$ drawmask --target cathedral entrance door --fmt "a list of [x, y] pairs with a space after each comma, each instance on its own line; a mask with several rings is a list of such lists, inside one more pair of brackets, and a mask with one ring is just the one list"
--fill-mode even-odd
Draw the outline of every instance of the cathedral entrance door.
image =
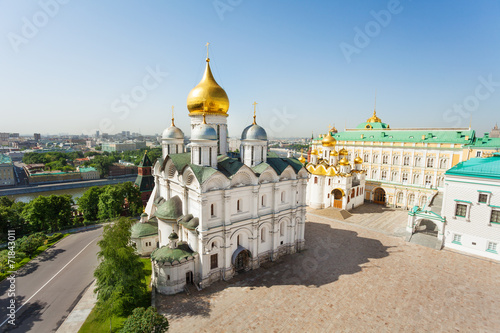
[[385, 204], [386, 199], [385, 198], [385, 190], [381, 188], [377, 188], [374, 193], [374, 202], [378, 204]]
[[241, 271], [246, 270], [247, 266], [248, 268], [249, 258], [249, 253], [247, 250], [243, 250], [237, 255], [235, 263], [235, 270], [237, 271]]
[[334, 189], [331, 194], [332, 194], [334, 201], [333, 199], [333, 204], [334, 208], [337, 208], [342, 209], [342, 192], [338, 189]]

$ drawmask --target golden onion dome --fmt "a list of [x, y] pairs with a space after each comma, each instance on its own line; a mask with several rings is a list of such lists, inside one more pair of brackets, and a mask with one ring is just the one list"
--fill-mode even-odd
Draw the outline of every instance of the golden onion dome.
[[298, 160], [299, 160], [303, 165], [305, 161], [306, 161], [303, 155], [301, 153], [301, 155]]
[[313, 149], [310, 154], [313, 155], [317, 155], [318, 153], [319, 152], [315, 149]]
[[227, 114], [229, 107], [229, 99], [224, 89], [218, 85], [213, 76], [209, 64], [209, 57], [206, 60], [206, 68], [203, 76], [200, 82], [190, 92], [187, 98], [187, 107], [191, 115], [201, 115], [205, 112], [207, 115], [214, 114], [227, 116]]
[[327, 147], [334, 147], [336, 143], [336, 140], [331, 135], [329, 131], [327, 135], [323, 137], [322, 142], [322, 146]]
[[376, 112], [374, 109], [373, 116], [371, 118], [367, 119], [367, 122], [370, 123], [380, 123], [382, 122], [381, 119], [376, 116]]
[[343, 166], [349, 165], [349, 163], [347, 159], [346, 158], [342, 158], [339, 162], [340, 165], [345, 165]]
[[340, 154], [335, 150], [334, 150], [330, 152], [330, 156], [337, 156]]
[[354, 163], [357, 164], [362, 164], [363, 162], [362, 158], [360, 158], [359, 156], [355, 158]]
[[348, 151], [344, 148], [343, 148], [339, 151], [339, 155], [347, 155], [348, 153]]

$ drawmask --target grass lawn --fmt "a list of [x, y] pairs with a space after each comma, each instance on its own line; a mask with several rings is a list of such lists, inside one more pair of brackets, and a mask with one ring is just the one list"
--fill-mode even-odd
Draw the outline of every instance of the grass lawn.
[[[23, 259], [19, 262], [15, 264], [14, 269], [10, 269], [8, 270], [16, 271], [20, 268], [25, 265], [30, 261], [34, 259], [48, 248], [61, 240], [66, 237], [70, 235], [70, 233], [65, 233], [61, 238], [54, 241], [50, 243], [45, 244], [37, 248], [37, 249], [33, 254], [31, 259], [27, 257]], [[6, 272], [7, 273], [0, 273], [0, 281], [1, 281], [9, 276], [11, 274]]]
[[[97, 333], [101, 332], [105, 333], [110, 332], [110, 321], [108, 317], [106, 320], [101, 320], [97, 318], [95, 310], [95, 306], [78, 332], [81, 333]], [[146, 296], [143, 302], [142, 306], [146, 308], [151, 305], [151, 289], [150, 284], [152, 271], [150, 258], [141, 258], [141, 260], [144, 264], [144, 276], [148, 291]], [[127, 317], [122, 317], [114, 315], [111, 319], [111, 324], [112, 328], [111, 332], [118, 332], [122, 328], [125, 321]]]

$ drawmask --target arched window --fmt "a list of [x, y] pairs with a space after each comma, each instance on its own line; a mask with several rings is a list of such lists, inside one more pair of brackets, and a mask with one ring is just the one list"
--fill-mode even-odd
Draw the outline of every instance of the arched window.
[[211, 204], [211, 217], [216, 217], [215, 204]]
[[403, 165], [408, 166], [410, 165], [410, 158], [409, 156], [405, 156], [403, 159]]
[[392, 172], [391, 181], [395, 182], [398, 181], [398, 172]]
[[266, 195], [264, 195], [266, 194], [262, 195], [261, 200], [261, 206], [264, 207], [266, 206]]
[[365, 153], [363, 159], [364, 162], [369, 162], [369, 154], [367, 153]]
[[382, 171], [381, 175], [381, 179], [384, 180], [388, 179], [387, 178], [387, 171], [383, 170], [385, 171]]
[[440, 168], [443, 169], [447, 169], [447, 160], [445, 159], [441, 159], [440, 164]]
[[377, 177], [377, 169], [373, 169], [375, 170], [372, 170], [372, 179], [376, 179]]
[[421, 166], [421, 159], [420, 157], [416, 157], [415, 160], [415, 166]]
[[402, 180], [404, 184], [407, 183], [408, 179], [408, 173], [403, 173], [402, 176]]
[[427, 161], [427, 167], [428, 167], [432, 168], [434, 164], [434, 158], [428, 158]]
[[329, 178], [328, 181], [328, 185], [331, 185], [331, 178]]
[[239, 234], [237, 237], [237, 246], [240, 246], [241, 245], [240, 240], [241, 242], [241, 237]]
[[284, 203], [286, 202], [286, 193], [287, 192], [283, 191], [281, 193], [281, 202]]
[[403, 192], [398, 192], [397, 197], [397, 203], [399, 204], [403, 204]]
[[266, 229], [263, 227], [261, 230], [261, 243], [264, 243], [266, 240]]
[[241, 203], [241, 199], [237, 200], [237, 211], [240, 212], [241, 212], [242, 208], [241, 205], [242, 207]]
[[281, 222], [280, 225], [280, 236], [284, 236], [284, 231], [285, 233], [284, 226], [284, 222]]
[[438, 180], [438, 187], [444, 187], [444, 177], [439, 177]]
[[425, 178], [425, 184], [426, 186], [430, 186], [432, 183], [432, 176], [428, 175]]
[[393, 163], [394, 165], [398, 165], [399, 163], [399, 156], [393, 156]]
[[318, 177], [314, 177], [314, 184], [317, 184], [318, 182]]
[[379, 159], [379, 155], [378, 154], [374, 154], [376, 155], [373, 155], [373, 163], [378, 163]]
[[410, 194], [408, 198], [408, 201], [407, 206], [409, 207], [413, 207], [415, 204], [415, 196], [414, 194]]
[[420, 176], [419, 174], [415, 174], [413, 177], [413, 184], [418, 185], [420, 185]]
[[388, 164], [388, 159], [390, 158], [386, 155], [383, 155], [383, 158], [382, 163], [384, 164]]

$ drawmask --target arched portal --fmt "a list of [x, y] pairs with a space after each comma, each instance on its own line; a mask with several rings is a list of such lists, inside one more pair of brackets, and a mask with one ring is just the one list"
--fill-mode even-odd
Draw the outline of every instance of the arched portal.
[[382, 204], [385, 205], [386, 199], [386, 194], [384, 189], [382, 188], [376, 188], [374, 192], [374, 197], [373, 201], [378, 204]]
[[239, 246], [233, 254], [232, 259], [233, 266], [235, 267], [235, 271], [239, 272], [241, 271], [245, 271], [250, 269], [250, 261], [251, 255], [250, 251], [240, 246]]
[[421, 233], [437, 237], [439, 229], [436, 223], [428, 219], [421, 219], [418, 223], [415, 228], [415, 233]]
[[343, 192], [339, 189], [333, 189], [331, 193], [333, 200], [333, 207], [342, 209], [342, 200]]

